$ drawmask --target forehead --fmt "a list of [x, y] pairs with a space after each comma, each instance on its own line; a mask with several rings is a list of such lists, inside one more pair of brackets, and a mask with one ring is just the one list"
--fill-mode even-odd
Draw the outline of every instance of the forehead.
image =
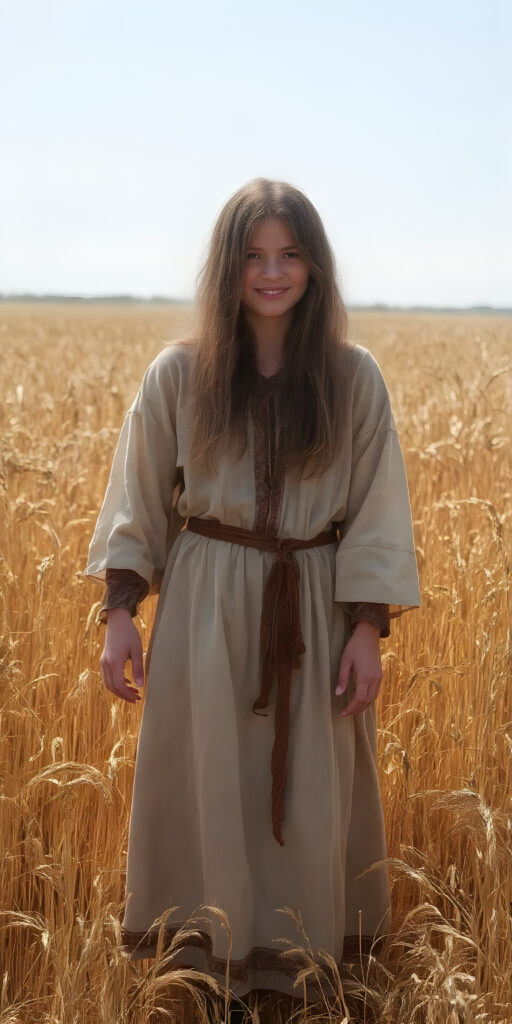
[[297, 245], [286, 222], [279, 218], [272, 217], [262, 222], [255, 227], [249, 238], [249, 246], [256, 248], [272, 248], [279, 249]]

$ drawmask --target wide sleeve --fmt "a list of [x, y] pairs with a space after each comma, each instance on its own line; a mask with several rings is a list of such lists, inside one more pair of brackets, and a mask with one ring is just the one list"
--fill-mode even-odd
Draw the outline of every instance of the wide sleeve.
[[345, 605], [354, 602], [370, 602], [388, 604], [390, 617], [396, 617], [406, 610], [421, 605], [410, 502], [404, 462], [388, 393], [380, 368], [371, 354], [365, 350], [354, 375], [352, 413], [353, 436], [350, 480], [345, 515], [341, 525], [341, 537], [336, 557], [336, 579], [335, 600]]
[[176, 384], [168, 370], [169, 356], [163, 352], [150, 364], [134, 401], [125, 416], [116, 447], [106, 491], [90, 544], [87, 564], [83, 574], [104, 583], [107, 568], [132, 570], [146, 581], [151, 593], [158, 591], [171, 545], [184, 524], [175, 507], [179, 489], [180, 471], [177, 465], [176, 410]]

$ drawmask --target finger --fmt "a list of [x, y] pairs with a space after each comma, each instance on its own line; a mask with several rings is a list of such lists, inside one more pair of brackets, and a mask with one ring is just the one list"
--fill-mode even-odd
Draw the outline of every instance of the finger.
[[130, 657], [133, 677], [137, 686], [143, 687], [144, 683], [144, 672], [142, 646], [139, 637], [134, 643], [130, 649]]
[[346, 716], [359, 713], [365, 709], [370, 701], [367, 699], [368, 689], [368, 681], [358, 680], [355, 693], [353, 699], [345, 709], [341, 713], [342, 716]]
[[139, 693], [134, 690], [130, 684], [130, 680], [125, 680], [125, 685], [119, 695], [124, 699], [131, 703], [135, 703], [140, 702], [142, 698]]
[[114, 692], [123, 699], [132, 703], [141, 699], [139, 694], [134, 691], [129, 685], [129, 681], [124, 676], [124, 663], [119, 662], [111, 665], [113, 689]]
[[378, 694], [382, 677], [379, 678], [375, 677], [368, 682], [366, 692], [359, 691], [359, 687], [356, 687], [356, 692], [353, 701], [340, 713], [343, 715], [358, 713], [364, 710], [374, 701]]
[[116, 696], [120, 696], [124, 699], [133, 703], [136, 699], [140, 699], [136, 694], [125, 685], [127, 681], [123, 676], [123, 667], [121, 667], [121, 683], [119, 683], [118, 673], [116, 671], [116, 667], [106, 657], [100, 659], [100, 665], [102, 677], [105, 686]]
[[347, 687], [352, 666], [352, 659], [349, 657], [342, 656], [338, 680], [335, 694], [340, 695], [344, 693]]
[[380, 691], [382, 679], [382, 675], [379, 678], [375, 679], [368, 693], [369, 699], [369, 703], [376, 699]]
[[102, 678], [104, 684], [106, 688], [113, 692], [113, 686], [112, 677], [109, 666], [107, 661], [100, 658], [100, 666]]
[[141, 697], [139, 693], [135, 691], [131, 685], [129, 680], [125, 678], [122, 685], [119, 686], [116, 692], [118, 696], [130, 703], [135, 703], [140, 701]]

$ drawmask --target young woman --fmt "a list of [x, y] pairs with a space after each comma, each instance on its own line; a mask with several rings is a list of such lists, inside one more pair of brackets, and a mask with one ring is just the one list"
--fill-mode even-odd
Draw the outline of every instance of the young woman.
[[[166, 922], [170, 936], [205, 904], [224, 909], [231, 925], [230, 989], [241, 997], [252, 989], [271, 989], [291, 995], [301, 956], [283, 957], [281, 938], [303, 943], [288, 908], [300, 915], [313, 951], [327, 950], [340, 965], [368, 948], [389, 926], [389, 888], [384, 867], [360, 874], [387, 855], [376, 766], [375, 703], [382, 675], [378, 637], [389, 635], [389, 618], [420, 603], [406, 474], [387, 390], [377, 362], [365, 348], [348, 342], [345, 311], [336, 283], [334, 260], [319, 215], [304, 193], [286, 184], [258, 178], [230, 198], [216, 224], [199, 291], [197, 335], [191, 341], [165, 347], [150, 364], [122, 426], [105, 497], [91, 544], [86, 573], [106, 582], [106, 639], [101, 661], [104, 684], [116, 695], [133, 703], [141, 698], [123, 677], [128, 658], [137, 684], [143, 686], [142, 649], [132, 618], [146, 593], [160, 591], [146, 663], [146, 692], [137, 756], [129, 838], [123, 942], [133, 957], [155, 955], [155, 920], [170, 906], [180, 907]], [[177, 952], [174, 960], [225, 981], [228, 938], [217, 915], [205, 917], [193, 940]], [[310, 985], [307, 999], [319, 998]]]

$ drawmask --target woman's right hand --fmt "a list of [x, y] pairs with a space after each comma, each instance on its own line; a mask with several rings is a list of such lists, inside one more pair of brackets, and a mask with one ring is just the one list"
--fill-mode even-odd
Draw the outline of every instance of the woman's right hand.
[[125, 663], [131, 661], [133, 677], [137, 686], [142, 687], [144, 683], [144, 671], [141, 639], [138, 631], [134, 624], [129, 611], [123, 608], [114, 608], [107, 611], [107, 620], [105, 644], [100, 660], [101, 671], [104, 684], [114, 694], [129, 702], [134, 703], [141, 700], [141, 696], [135, 691], [124, 674]]

